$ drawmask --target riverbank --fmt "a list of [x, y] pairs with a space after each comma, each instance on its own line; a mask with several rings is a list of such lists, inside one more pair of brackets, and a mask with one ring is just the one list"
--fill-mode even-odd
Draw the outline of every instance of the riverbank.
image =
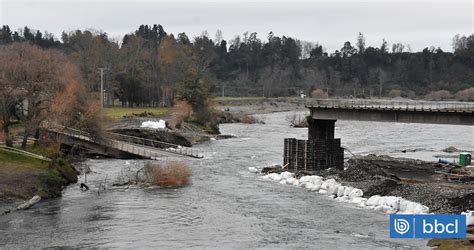
[[78, 174], [68, 161], [61, 159], [54, 163], [46, 160], [35, 158], [10, 150], [0, 149], [0, 214], [10, 211], [22, 203], [37, 195], [43, 198], [52, 198], [61, 196], [62, 187], [72, 183], [76, 183]]
[[[437, 172], [440, 170], [433, 162], [401, 158], [396, 158], [385, 156], [368, 155], [366, 156], [356, 156], [350, 159], [346, 164], [345, 170], [330, 169], [321, 171], [310, 172], [302, 171], [296, 171], [296, 176], [312, 175], [312, 174], [324, 177], [326, 179], [333, 179], [342, 185], [356, 188], [363, 191], [363, 198], [368, 199], [374, 195], [400, 197], [427, 206], [430, 212], [441, 214], [458, 214], [474, 207], [474, 190], [471, 183], [466, 183], [450, 182], [444, 179], [442, 175]], [[269, 168], [264, 170], [264, 173], [281, 172], [286, 170]]]

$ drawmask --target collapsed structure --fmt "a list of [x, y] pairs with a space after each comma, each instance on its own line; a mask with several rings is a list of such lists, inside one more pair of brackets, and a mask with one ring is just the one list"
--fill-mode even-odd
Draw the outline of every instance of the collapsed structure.
[[335, 124], [336, 120], [332, 120], [314, 119], [310, 116], [308, 116], [308, 140], [300, 140], [293, 138], [284, 138], [284, 165], [287, 169], [296, 171], [297, 170], [315, 171], [330, 168], [343, 169], [344, 149], [342, 148], [340, 139], [335, 138]]

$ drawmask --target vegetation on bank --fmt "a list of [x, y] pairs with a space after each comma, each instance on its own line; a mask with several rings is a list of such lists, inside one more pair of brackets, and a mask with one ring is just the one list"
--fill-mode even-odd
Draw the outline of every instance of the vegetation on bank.
[[8, 200], [9, 198], [24, 199], [28, 199], [35, 195], [39, 195], [44, 198], [60, 197], [63, 186], [68, 184], [77, 182], [77, 176], [78, 174], [68, 161], [60, 158], [51, 162], [32, 157], [4, 148], [0, 148], [0, 200]]

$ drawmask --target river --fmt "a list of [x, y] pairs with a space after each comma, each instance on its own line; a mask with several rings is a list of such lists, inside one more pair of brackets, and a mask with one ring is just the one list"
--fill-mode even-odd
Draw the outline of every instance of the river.
[[[111, 189], [110, 185], [120, 175], [122, 168], [142, 165], [143, 161], [92, 159], [86, 162], [93, 172], [86, 177], [92, 190], [83, 193], [76, 184], [64, 189], [62, 198], [43, 201], [28, 210], [16, 212], [0, 217], [0, 247], [53, 247], [72, 246], [76, 247], [175, 248], [384, 248], [405, 246], [420, 247], [425, 246], [427, 241], [418, 239], [404, 240], [389, 238], [389, 221], [386, 215], [339, 202], [301, 188], [284, 185], [261, 179], [247, 171], [248, 166], [264, 166], [282, 161], [283, 141], [284, 137], [306, 138], [307, 129], [288, 128], [285, 118], [289, 112], [258, 115], [267, 124], [227, 124], [220, 126], [223, 134], [233, 134], [236, 138], [208, 142], [195, 147], [206, 157], [200, 160], [187, 160], [193, 171], [192, 184], [184, 188], [170, 189], [151, 188], [147, 189]], [[435, 160], [434, 155], [443, 154], [442, 149], [451, 146], [470, 151], [474, 150], [473, 127], [463, 126], [337, 121], [336, 135], [342, 139], [342, 144], [355, 153], [373, 153], [429, 160]], [[106, 180], [108, 189], [97, 193], [97, 187]]]

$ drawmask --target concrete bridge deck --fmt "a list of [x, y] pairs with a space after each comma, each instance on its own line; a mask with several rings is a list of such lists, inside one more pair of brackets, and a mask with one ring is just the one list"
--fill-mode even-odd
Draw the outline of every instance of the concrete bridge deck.
[[474, 102], [446, 102], [389, 100], [357, 99], [307, 99], [304, 105], [311, 110], [311, 118], [325, 120], [349, 120], [372, 121], [415, 123], [450, 124], [457, 125], [474, 125]]
[[203, 158], [197, 150], [191, 148], [164, 142], [113, 133], [107, 133], [105, 138], [98, 140], [92, 138], [89, 134], [82, 131], [69, 128], [63, 128], [59, 129], [47, 129], [48, 132], [57, 134], [62, 136], [61, 141], [66, 144], [78, 146], [91, 149], [102, 154], [116, 157], [121, 155], [124, 156], [131, 156], [148, 159], [156, 160], [168, 157], [180, 157]]

